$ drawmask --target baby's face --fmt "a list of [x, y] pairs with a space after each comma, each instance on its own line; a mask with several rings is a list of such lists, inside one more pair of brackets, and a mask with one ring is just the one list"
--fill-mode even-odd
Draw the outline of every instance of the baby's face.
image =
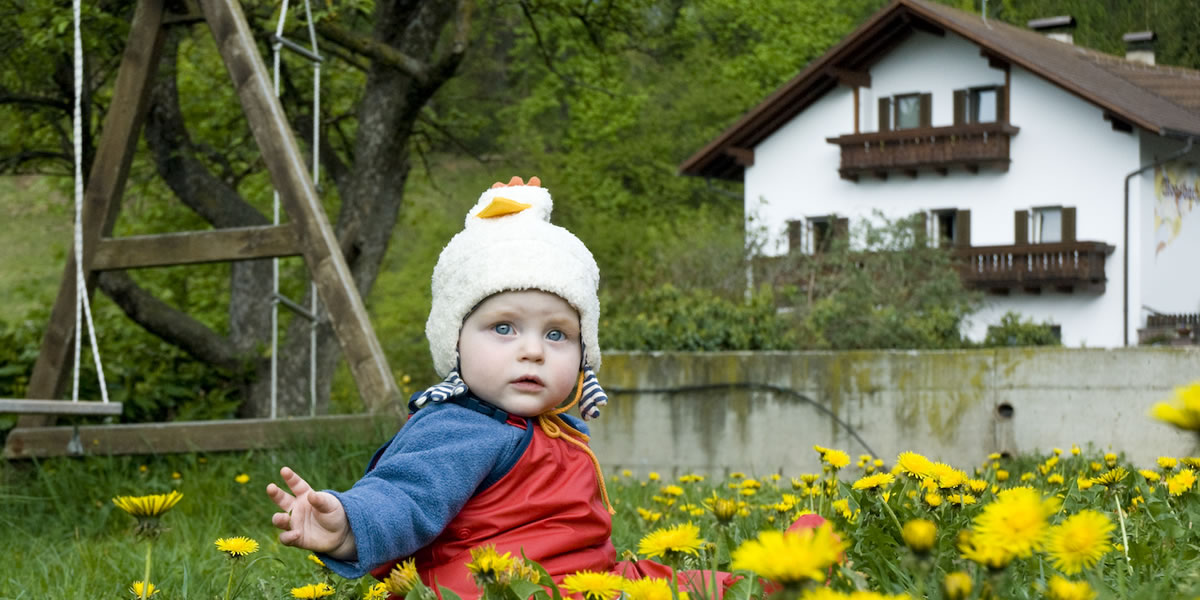
[[580, 369], [582, 353], [578, 312], [557, 295], [535, 290], [496, 293], [482, 302], [464, 322], [458, 344], [462, 379], [477, 396], [512, 414], [527, 417], [535, 416], [559, 405], [573, 388]]

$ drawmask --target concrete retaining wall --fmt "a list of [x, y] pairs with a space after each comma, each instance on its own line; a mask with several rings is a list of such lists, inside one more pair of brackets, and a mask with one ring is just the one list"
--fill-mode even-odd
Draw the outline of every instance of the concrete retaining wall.
[[897, 454], [908, 449], [964, 469], [978, 465], [992, 452], [1029, 453], [1077, 445], [1124, 453], [1138, 466], [1151, 466], [1159, 455], [1186, 456], [1200, 453], [1196, 439], [1146, 416], [1153, 403], [1169, 398], [1174, 387], [1200, 379], [1200, 348], [1050, 349], [1023, 348], [995, 350], [931, 351], [664, 353], [606, 353], [599, 381], [610, 392], [610, 404], [592, 427], [592, 447], [607, 470], [630, 468], [643, 475], [651, 470], [670, 476], [691, 472], [718, 476], [733, 471], [794, 475], [820, 468], [813, 444], [845, 450], [853, 458], [868, 451], [892, 464]]

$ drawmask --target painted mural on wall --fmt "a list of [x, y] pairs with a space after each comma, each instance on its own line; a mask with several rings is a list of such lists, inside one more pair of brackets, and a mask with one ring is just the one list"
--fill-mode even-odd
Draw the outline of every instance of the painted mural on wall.
[[1194, 167], [1190, 168], [1178, 163], [1173, 163], [1155, 169], [1154, 189], [1156, 202], [1154, 215], [1155, 249], [1155, 257], [1179, 237], [1184, 219], [1195, 209], [1200, 207], [1200, 197], [1197, 192], [1200, 185], [1200, 173]]

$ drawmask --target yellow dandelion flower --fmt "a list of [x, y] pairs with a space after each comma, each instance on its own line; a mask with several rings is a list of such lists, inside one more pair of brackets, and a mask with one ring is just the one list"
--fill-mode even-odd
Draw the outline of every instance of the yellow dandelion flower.
[[891, 485], [894, 481], [895, 477], [889, 473], [878, 473], [880, 474], [869, 475], [861, 478], [854, 482], [852, 488], [858, 490], [877, 490], [883, 487]]
[[1064, 483], [1064, 476], [1058, 473], [1055, 473], [1048, 476], [1046, 480], [1048, 484], [1055, 485], [1060, 485]]
[[415, 566], [415, 560], [411, 558], [402, 562], [396, 564], [389, 573], [383, 583], [388, 593], [402, 598], [412, 591], [420, 580], [419, 575]]
[[367, 589], [362, 598], [362, 600], [384, 600], [388, 597], [389, 593], [384, 582], [378, 582]]
[[171, 476], [173, 480], [179, 480], [182, 478], [182, 474], [180, 472], [176, 471], [174, 473], [173, 471]]
[[736, 516], [739, 509], [738, 505], [736, 501], [717, 497], [713, 497], [710, 504], [712, 512], [719, 522], [723, 524], [731, 521]]
[[915, 552], [922, 554], [929, 552], [936, 540], [937, 526], [931, 521], [924, 519], [915, 519], [906, 522], [902, 528], [902, 537], [906, 545]]
[[799, 532], [783, 532], [772, 530], [761, 532], [756, 539], [743, 542], [732, 554], [732, 568], [750, 570], [767, 579], [784, 584], [799, 583], [809, 579], [823, 581], [827, 570], [838, 558], [846, 546], [833, 531], [831, 523], [824, 523], [820, 527]]
[[245, 473], [241, 473], [234, 478], [235, 482], [239, 484], [247, 484], [250, 480], [250, 476]]
[[936, 480], [938, 486], [942, 489], [948, 489], [958, 487], [966, 482], [967, 478], [965, 473], [946, 464], [938, 462], [932, 465], [931, 477]]
[[1146, 469], [1142, 469], [1138, 472], [1150, 483], [1155, 483], [1160, 480], [1160, 476], [1158, 472], [1151, 470]]
[[897, 458], [897, 467], [904, 473], [912, 477], [923, 480], [933, 475], [933, 463], [927, 458], [922, 455], [912, 452], [901, 452]]
[[[623, 591], [628, 600], [673, 600], [669, 580], [657, 578], [643, 578], [632, 581], [628, 581], [624, 584]], [[679, 592], [680, 600], [686, 597], [686, 593]]]
[[1185, 457], [1180, 459], [1183, 464], [1194, 469], [1200, 468], [1200, 457]]
[[975, 494], [980, 494], [984, 492], [988, 489], [989, 485], [986, 480], [976, 479], [968, 479], [966, 484], [968, 489]]
[[757, 493], [757, 490], [752, 488], [748, 488], [746, 489], [741, 489], [739, 493], [744, 496], [748, 497], [753, 496]]
[[974, 535], [980, 545], [1003, 547], [1016, 556], [1024, 558], [1041, 548], [1048, 526], [1047, 519], [1056, 512], [1061, 503], [1055, 498], [1043, 498], [1040, 492], [1028, 487], [1017, 487], [1000, 492], [995, 501], [987, 505], [974, 521], [975, 526]]
[[834, 501], [831, 505], [835, 513], [839, 514], [845, 518], [849, 519], [852, 515], [849, 505], [849, 499], [844, 498]]
[[1003, 569], [1013, 560], [1014, 556], [1006, 547], [988, 540], [981, 539], [975, 534], [965, 529], [960, 532], [958, 543], [958, 548], [964, 558], [993, 570]]
[[142, 464], [143, 465], [139, 465], [139, 472], [142, 473], [147, 473], [149, 469], [148, 465]]
[[669, 496], [681, 496], [684, 492], [683, 488], [675, 485], [669, 485], [662, 488], [662, 493]]
[[1072, 444], [1071, 450], [1071, 454], [1074, 456], [1078, 456], [1081, 454], [1081, 450], [1076, 444]]
[[618, 597], [626, 581], [620, 576], [612, 573], [588, 571], [584, 570], [567, 576], [563, 580], [563, 587], [572, 593], [580, 595], [587, 600], [611, 600]]
[[1173, 496], [1178, 496], [1191, 489], [1195, 483], [1196, 479], [1194, 472], [1190, 469], [1182, 469], [1180, 472], [1167, 478], [1167, 484], [1168, 492]]
[[620, 473], [622, 477], [630, 478], [633, 474], [631, 470], [629, 469], [623, 469]]
[[1111, 468], [1115, 466], [1118, 458], [1116, 454], [1111, 452], [1104, 455], [1104, 459], [1107, 466]]
[[1150, 411], [1150, 415], [1157, 419], [1172, 425], [1180, 429], [1192, 431], [1200, 431], [1200, 380], [1189, 385], [1175, 388], [1173, 396], [1169, 401], [1156, 403]]
[[541, 575], [539, 571], [531, 565], [526, 563], [524, 559], [518, 557], [513, 559], [513, 563], [506, 575], [505, 583], [517, 580], [521, 580], [536, 583], [540, 582]]
[[846, 467], [850, 461], [849, 455], [844, 451], [833, 449], [828, 449], [822, 456], [822, 460], [835, 469], [840, 469]]
[[1069, 517], [1062, 523], [1049, 529], [1046, 542], [1046, 551], [1051, 557], [1056, 568], [1067, 574], [1075, 574], [1094, 565], [1108, 551], [1112, 549], [1110, 537], [1115, 525], [1103, 514], [1093, 510], [1087, 509]]
[[797, 478], [793, 477], [791, 480], [792, 489], [798, 491], [803, 489], [807, 486], [803, 481]]
[[1172, 470], [1177, 467], [1178, 463], [1176, 458], [1164, 456], [1157, 457], [1157, 463], [1160, 468], [1166, 471]]
[[943, 503], [943, 498], [941, 494], [937, 492], [932, 491], [925, 494], [923, 498], [924, 502], [931, 507], [935, 508], [939, 506]]
[[977, 500], [972, 494], [951, 494], [946, 496], [946, 500], [955, 505], [963, 506], [976, 504]]
[[996, 471], [996, 477], [997, 481], [1002, 482], [1006, 482], [1009, 478], [1009, 471], [1000, 469]]
[[333, 587], [327, 583], [315, 583], [291, 589], [291, 594], [293, 598], [304, 600], [313, 600], [326, 597], [332, 595], [335, 591]]
[[1081, 477], [1077, 479], [1077, 484], [1078, 488], [1082, 491], [1090, 489], [1093, 485], [1092, 479], [1087, 477]]
[[512, 565], [511, 553], [500, 554], [492, 544], [470, 548], [471, 561], [466, 564], [467, 569], [472, 573], [478, 583], [483, 584], [500, 582]]
[[320, 567], [326, 567], [325, 563], [318, 557], [314, 554], [309, 554], [306, 558]]
[[1056, 457], [1060, 456], [1063, 452], [1064, 451], [1060, 448], [1056, 447], [1052, 449], [1052, 451], [1055, 457]]
[[947, 574], [943, 581], [942, 586], [946, 600], [966, 600], [971, 594], [973, 583], [971, 576], [963, 571], [958, 571]]
[[1027, 482], [1031, 480], [1035, 477], [1033, 473], [1023, 473], [1020, 478], [1021, 483], [1022, 482]]
[[663, 516], [661, 512], [652, 511], [640, 507], [636, 509], [640, 517], [645, 521], [651, 523], [657, 522]]
[[157, 518], [177, 504], [183, 495], [177, 491], [172, 491], [167, 494], [158, 494], [142, 496], [119, 496], [112, 499], [113, 503], [126, 512], [140, 519], [149, 518]]
[[743, 481], [740, 485], [741, 488], [746, 489], [761, 489], [761, 483], [757, 480], [752, 478], [748, 478]]
[[216, 548], [225, 553], [232, 558], [238, 558], [246, 556], [255, 552], [259, 549], [259, 543], [251, 538], [239, 536], [238, 537], [220, 538], [215, 541]]
[[130, 585], [129, 592], [132, 595], [136, 598], [143, 598], [143, 591], [145, 592], [144, 597], [148, 598], [161, 591], [162, 590], [152, 583], [146, 583], [140, 580], [139, 581], [135, 581]]
[[1047, 595], [1050, 600], [1092, 600], [1096, 598], [1097, 594], [1086, 581], [1072, 582], [1060, 576], [1055, 575], [1049, 580], [1047, 588]]
[[1103, 465], [1101, 463], [1095, 462], [1091, 462], [1089, 466], [1092, 471], [1097, 472], [1101, 471], [1103, 469]]
[[1125, 468], [1121, 467], [1116, 467], [1096, 477], [1092, 478], [1092, 483], [1096, 485], [1110, 486], [1120, 482], [1123, 479], [1129, 474]]
[[659, 473], [652, 471], [648, 473], [648, 479], [651, 481], [659, 481], [661, 478], [659, 474]]
[[700, 536], [700, 529], [690, 522], [654, 531], [642, 538], [638, 547], [638, 553], [648, 557], [655, 557], [666, 556], [670, 554], [685, 554], [698, 555], [700, 549], [705, 542]]

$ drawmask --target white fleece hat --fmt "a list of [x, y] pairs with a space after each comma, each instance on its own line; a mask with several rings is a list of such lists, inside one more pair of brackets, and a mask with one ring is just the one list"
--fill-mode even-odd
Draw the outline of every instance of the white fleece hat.
[[534, 176], [527, 185], [516, 176], [507, 185], [498, 183], [483, 193], [467, 215], [464, 229], [453, 237], [442, 251], [432, 275], [432, 305], [425, 329], [437, 374], [444, 376], [457, 367], [457, 342], [464, 319], [473, 308], [492, 294], [507, 291], [535, 289], [555, 294], [567, 301], [579, 314], [584, 353], [583, 363], [598, 371], [601, 363], [598, 335], [599, 303], [598, 296], [599, 270], [591, 253], [579, 239], [567, 230], [549, 223], [552, 206], [550, 194]]

